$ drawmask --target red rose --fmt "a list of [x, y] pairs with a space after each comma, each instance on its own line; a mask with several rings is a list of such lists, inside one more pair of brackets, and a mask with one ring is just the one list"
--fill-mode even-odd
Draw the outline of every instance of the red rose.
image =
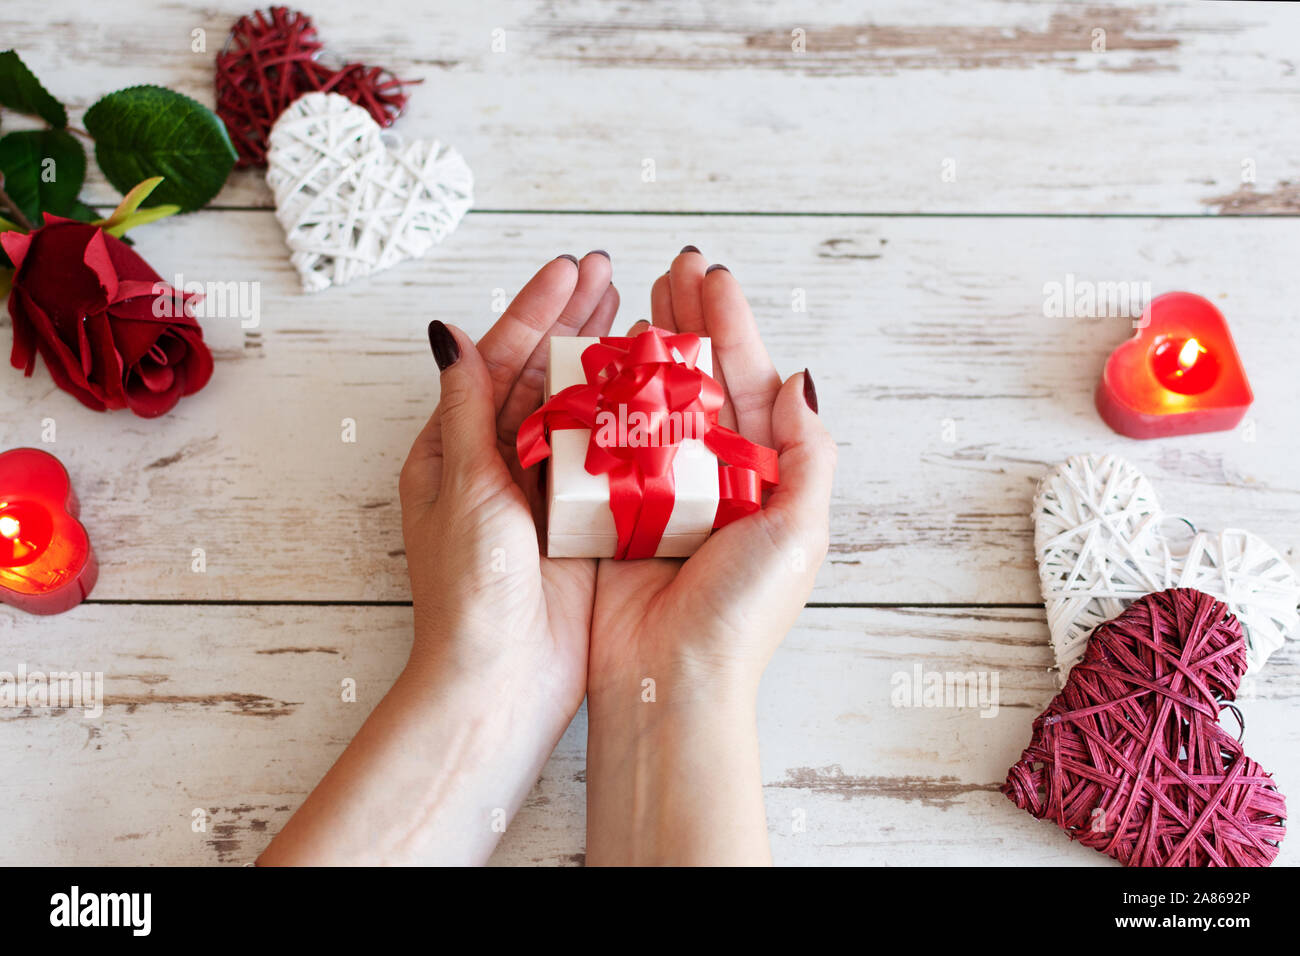
[[0, 242], [16, 268], [8, 304], [15, 334], [10, 364], [32, 375], [38, 351], [57, 385], [94, 410], [128, 408], [140, 417], [156, 417], [172, 409], [181, 397], [199, 391], [210, 379], [214, 363], [189, 306], [198, 296], [173, 289], [129, 246], [94, 226], [45, 214], [45, 224], [29, 234], [0, 232]]

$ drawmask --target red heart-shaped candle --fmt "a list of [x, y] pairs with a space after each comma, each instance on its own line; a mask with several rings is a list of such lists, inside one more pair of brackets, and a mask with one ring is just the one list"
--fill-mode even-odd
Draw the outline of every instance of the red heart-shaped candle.
[[1107, 360], [1096, 394], [1096, 406], [1103, 420], [1119, 434], [1141, 439], [1232, 429], [1240, 422], [1254, 398], [1224, 316], [1207, 299], [1189, 292], [1171, 292], [1153, 298], [1143, 316], [1143, 326], [1135, 336], [1115, 349]]
[[79, 506], [65, 467], [53, 456], [37, 449], [19, 448], [0, 453], [0, 601], [34, 614], [56, 614], [76, 606], [88, 595], [96, 582], [98, 566], [86, 532], [78, 520]]

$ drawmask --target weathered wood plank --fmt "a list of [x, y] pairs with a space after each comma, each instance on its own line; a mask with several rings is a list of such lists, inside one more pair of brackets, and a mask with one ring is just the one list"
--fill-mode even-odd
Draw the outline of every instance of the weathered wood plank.
[[[59, 618], [39, 621], [0, 608], [0, 669], [103, 671], [107, 705], [98, 721], [67, 711], [0, 709], [0, 803], [5, 809], [0, 862], [36, 864], [240, 864], [253, 860], [345, 745], [399, 670], [409, 646], [409, 610], [402, 608], [85, 605]], [[789, 864], [929, 864], [1086, 865], [1107, 861], [1016, 809], [995, 790], [1027, 741], [1032, 720], [1054, 693], [1045, 625], [1040, 610], [900, 609], [808, 609], [771, 664], [760, 694], [760, 731], [769, 823], [777, 861]], [[500, 864], [572, 864], [583, 860], [585, 714], [579, 713], [493, 860]], [[1294, 645], [1272, 660], [1253, 697], [1243, 701], [1249, 751], [1294, 795], [1300, 782], [1300, 656]], [[998, 680], [998, 711], [987, 719], [975, 708], [898, 708], [890, 700], [896, 673], [978, 671]], [[340, 681], [356, 680], [358, 703], [341, 702]], [[208, 815], [206, 832], [193, 832], [192, 813], [201, 808]], [[1292, 841], [1284, 846], [1280, 864], [1300, 860]]]
[[[1285, 4], [1150, 4], [939, 2], [860, 3], [838, 0], [797, 8], [754, 1], [706, 6], [684, 0], [647, 4], [489, 0], [448, 10], [434, 5], [389, 6], [360, 16], [347, 0], [316, 0], [309, 8], [332, 52], [423, 80], [397, 130], [409, 138], [436, 136], [461, 148], [476, 171], [481, 208], [559, 210], [930, 212], [1295, 212], [1294, 186], [1300, 179], [1300, 132], [1293, 121], [1297, 94], [1294, 46], [1300, 11]], [[153, 4], [143, 17], [135, 0], [109, 0], [93, 5], [52, 2], [22, 8], [0, 23], [0, 34], [24, 55], [49, 87], [72, 104], [74, 123], [98, 95], [139, 82], [173, 86], [211, 105], [214, 55], [244, 3], [220, 11], [178, 2]], [[228, 206], [266, 206], [271, 198], [258, 173], [238, 173], [217, 201]], [[88, 194], [98, 203], [115, 203], [114, 191], [97, 179]], [[206, 31], [204, 52], [191, 50], [194, 30]], [[1241, 194], [1244, 162], [1252, 164], [1255, 178]], [[654, 162], [655, 181], [642, 181], [645, 161]], [[796, 31], [803, 31], [804, 52], [795, 52]]]
[[[679, 247], [691, 241], [731, 267], [751, 295], [765, 339], [782, 374], [810, 367], [841, 454], [834, 504], [832, 553], [813, 598], [816, 602], [1038, 602], [1029, 510], [1034, 484], [1049, 466], [1081, 451], [1122, 452], [1149, 473], [1166, 505], [1206, 527], [1256, 529], [1293, 558], [1300, 551], [1300, 456], [1292, 436], [1300, 385], [1300, 314], [1290, 285], [1300, 228], [1296, 220], [1146, 220], [472, 215], [435, 257], [317, 297], [300, 294], [273, 217], [265, 213], [212, 213], [140, 229], [138, 249], [170, 278], [259, 283], [261, 325], [245, 333], [234, 318], [205, 320], [220, 357], [212, 385], [159, 421], [93, 413], [54, 387], [43, 367], [30, 381], [13, 369], [0, 369], [0, 446], [40, 444], [46, 419], [57, 423], [56, 451], [71, 469], [103, 568], [96, 596], [107, 598], [402, 600], [408, 598], [395, 480], [410, 442], [436, 402], [436, 377], [423, 329], [435, 315], [481, 335], [492, 319], [494, 299], [507, 299], [546, 256], [598, 246], [612, 250], [626, 324], [646, 314], [649, 283]], [[1231, 322], [1257, 397], [1247, 425], [1234, 432], [1144, 443], [1116, 437], [1096, 417], [1091, 396], [1106, 354], [1130, 334], [1130, 318], [1045, 318], [1043, 286], [1071, 274], [1081, 282], [1149, 281], [1153, 292], [1186, 287], [1218, 301]], [[342, 442], [342, 420], [357, 422], [357, 442]], [[205, 549], [206, 573], [191, 571], [194, 548]], [[802, 294], [808, 311], [791, 308]]]

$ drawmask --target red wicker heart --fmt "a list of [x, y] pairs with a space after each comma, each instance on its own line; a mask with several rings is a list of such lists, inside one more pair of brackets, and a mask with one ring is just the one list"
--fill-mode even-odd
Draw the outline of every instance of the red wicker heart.
[[1241, 625], [1219, 600], [1194, 589], [1172, 589], [1143, 597], [1093, 633], [1082, 661], [1071, 670], [1066, 686], [1034, 722], [1031, 743], [1010, 771], [1001, 792], [1037, 818], [1051, 820], [1080, 842], [1131, 866], [1268, 866], [1275, 858], [1285, 831], [1285, 799], [1268, 775], [1217, 722], [1224, 702], [1233, 700], [1247, 663]]
[[229, 41], [216, 60], [216, 111], [225, 123], [239, 156], [238, 167], [265, 166], [269, 130], [280, 114], [303, 93], [314, 91], [339, 93], [367, 110], [381, 128], [390, 126], [404, 108], [408, 98], [404, 92], [405, 81], [398, 80], [382, 68], [349, 63], [336, 70], [316, 59], [323, 45], [309, 16], [280, 6], [241, 17], [232, 28]]

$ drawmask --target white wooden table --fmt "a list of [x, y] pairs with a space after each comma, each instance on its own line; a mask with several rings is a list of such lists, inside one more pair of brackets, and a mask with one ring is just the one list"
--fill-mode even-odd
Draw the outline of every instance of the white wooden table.
[[[627, 323], [648, 313], [648, 284], [687, 241], [731, 267], [748, 291], [781, 373], [810, 367], [840, 452], [831, 552], [809, 607], [769, 669], [761, 694], [762, 756], [772, 843], [782, 864], [1106, 864], [996, 792], [1055, 687], [1031, 544], [1030, 495], [1043, 470], [1074, 452], [1122, 452], [1150, 474], [1163, 500], [1211, 527], [1255, 528], [1294, 559], [1300, 546], [1300, 455], [1296, 448], [1300, 314], [1294, 283], [1300, 243], [1300, 10], [1284, 5], [1183, 3], [1105, 9], [1089, 4], [887, 2], [727, 3], [482, 2], [457, 6], [315, 0], [306, 8], [337, 53], [423, 79], [397, 129], [408, 137], [437, 136], [460, 147], [477, 174], [478, 208], [430, 259], [313, 298], [300, 292], [259, 174], [237, 173], [209, 210], [138, 230], [138, 248], [165, 276], [260, 283], [262, 326], [209, 323], [218, 363], [211, 386], [159, 421], [90, 412], [38, 374], [0, 369], [0, 446], [40, 445], [43, 419], [57, 421], [55, 451], [70, 468], [103, 569], [92, 600], [67, 615], [39, 620], [0, 606], [0, 668], [103, 670], [109, 703], [98, 722], [52, 710], [0, 711], [0, 862], [242, 864], [254, 858], [349, 740], [405, 660], [410, 622], [395, 477], [410, 441], [436, 401], [436, 376], [423, 334], [430, 317], [454, 320], [478, 335], [492, 322], [495, 290], [511, 295], [540, 263], [562, 251], [611, 250]], [[1043, 285], [1066, 277], [1199, 291], [1227, 313], [1257, 396], [1249, 430], [1147, 443], [1119, 439], [1094, 414], [1091, 392], [1106, 354], [1130, 333], [1129, 318], [1045, 319]], [[79, 116], [101, 93], [143, 81], [165, 84], [212, 104], [212, 57], [243, 3], [58, 2], [6, 9], [0, 32]], [[585, 714], [579, 714], [494, 858], [503, 865], [583, 862]], [[1245, 704], [1248, 750], [1300, 800], [1300, 648], [1287, 646]], [[892, 708], [891, 676], [923, 669], [998, 672], [1000, 711]], [[96, 178], [85, 196], [110, 208], [117, 194]], [[358, 683], [358, 703], [340, 701], [341, 680]], [[357, 442], [341, 442], [342, 419], [357, 422]], [[208, 52], [191, 52], [194, 29], [206, 29]], [[205, 549], [206, 572], [192, 572], [193, 548]], [[205, 833], [190, 826], [196, 807], [209, 817]], [[1300, 861], [1294, 836], [1278, 862]]]

